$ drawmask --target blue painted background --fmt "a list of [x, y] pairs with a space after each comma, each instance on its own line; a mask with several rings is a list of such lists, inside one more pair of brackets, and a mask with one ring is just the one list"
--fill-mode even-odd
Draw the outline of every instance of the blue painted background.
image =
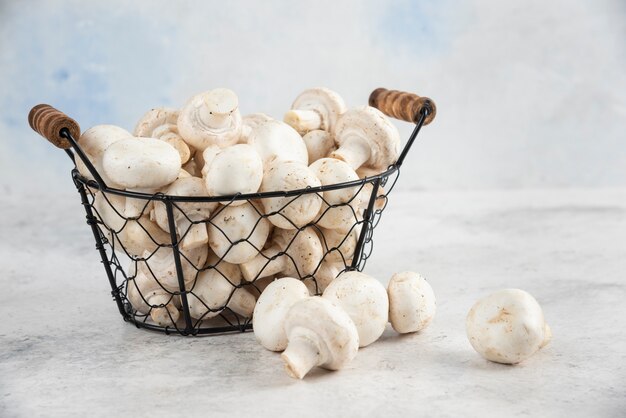
[[[71, 188], [68, 157], [37, 138], [25, 123], [30, 106], [45, 101], [75, 117], [85, 129], [97, 123], [114, 123], [131, 130], [138, 117], [153, 106], [181, 106], [191, 94], [223, 85], [238, 92], [242, 113], [261, 111], [280, 117], [300, 90], [312, 86], [327, 86], [340, 92], [351, 106], [365, 103], [371, 89], [382, 86], [409, 90], [435, 98], [439, 109], [438, 120], [426, 129], [408, 160], [399, 188], [625, 187], [626, 181], [626, 7], [622, 1], [541, 1], [507, 2], [471, 0], [466, 2], [390, 1], [327, 1], [305, 2], [281, 1], [76, 1], [0, 1], [0, 185], [5, 191]], [[408, 136], [410, 126], [397, 122], [403, 136]]]

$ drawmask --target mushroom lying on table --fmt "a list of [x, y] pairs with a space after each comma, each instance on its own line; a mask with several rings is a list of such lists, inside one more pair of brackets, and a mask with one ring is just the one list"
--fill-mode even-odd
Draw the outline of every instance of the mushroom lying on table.
[[239, 139], [241, 131], [241, 117], [238, 107], [238, 98], [233, 91], [223, 88], [218, 88], [193, 96], [181, 110], [177, 125], [180, 134], [186, 142], [201, 152], [209, 146], [214, 145], [224, 147], [235, 144]]
[[[181, 169], [181, 162], [179, 152], [166, 142], [151, 138], [130, 138], [118, 140], [105, 150], [102, 159], [103, 168], [108, 177], [128, 191], [142, 192], [152, 194], [177, 179]], [[127, 197], [126, 201], [125, 214], [126, 218], [137, 218], [143, 213], [147, 213], [150, 201], [141, 199]]]
[[357, 353], [359, 345], [359, 337], [357, 329], [354, 323], [346, 312], [328, 300], [315, 296], [299, 300], [293, 304], [287, 313], [284, 328], [288, 342], [287, 346], [281, 357], [285, 363], [285, 369], [291, 377], [302, 379], [313, 367], [317, 366], [332, 370], [338, 370], [344, 367], [352, 361]]
[[436, 300], [432, 288], [424, 278], [416, 273], [408, 271], [394, 274], [390, 280], [388, 286], [387, 291], [389, 299], [389, 319], [394, 330], [400, 333], [408, 333], [420, 331], [428, 326], [435, 316], [436, 308]]
[[139, 137], [145, 137], [159, 139], [169, 144], [179, 152], [182, 164], [186, 164], [190, 160], [192, 153], [187, 143], [182, 138], [178, 132], [177, 121], [179, 117], [179, 112], [177, 109], [163, 108], [155, 108], [144, 114], [137, 124], [134, 131], [134, 136]]
[[493, 293], [477, 301], [469, 312], [466, 321], [467, 336], [473, 348], [482, 356], [490, 361], [507, 364], [516, 364], [530, 357], [550, 341], [552, 333], [545, 321], [541, 307], [534, 297], [521, 289], [505, 289]]
[[397, 161], [400, 151], [400, 139], [398, 130], [388, 119], [384, 114], [377, 109], [369, 106], [361, 106], [347, 111], [338, 120], [335, 129], [335, 140], [339, 148], [331, 153], [330, 157], [345, 161], [355, 170], [364, 165], [373, 169], [382, 171]]
[[386, 289], [379, 281], [372, 277], [357, 271], [349, 271], [343, 273], [329, 284], [325, 290], [322, 297], [341, 307], [350, 317], [356, 326], [359, 336], [359, 347], [364, 347], [376, 341], [384, 332], [388, 319], [389, 303]]
[[284, 323], [288, 312], [295, 302], [310, 296], [306, 286], [299, 280], [294, 278], [286, 277], [271, 282], [265, 289], [258, 299], [255, 306], [253, 316], [253, 324], [254, 334], [257, 340], [262, 346], [271, 351], [283, 351], [287, 346], [287, 337], [284, 327]]
[[303, 134], [313, 130], [323, 130], [331, 132], [339, 116], [347, 110], [344, 101], [338, 93], [326, 88], [312, 88], [304, 91], [296, 98], [292, 105], [292, 109], [287, 112], [284, 117], [284, 121], [295, 129], [298, 133]]
[[[320, 196], [316, 193], [304, 193], [300, 195], [269, 198], [262, 199], [265, 214], [270, 215], [268, 218], [272, 224], [283, 229], [294, 229], [302, 227], [315, 219], [318, 214], [322, 204]], [[320, 180], [315, 175], [314, 171], [299, 162], [290, 161], [286, 162], [275, 161], [266, 168], [260, 189], [261, 192], [282, 191], [289, 191], [321, 186]]]
[[222, 207], [218, 209], [208, 225], [209, 245], [218, 257], [222, 258], [227, 262], [235, 264], [245, 263], [257, 256], [265, 244], [270, 233], [270, 224], [266, 218], [262, 217], [257, 208], [250, 201], [241, 205]]

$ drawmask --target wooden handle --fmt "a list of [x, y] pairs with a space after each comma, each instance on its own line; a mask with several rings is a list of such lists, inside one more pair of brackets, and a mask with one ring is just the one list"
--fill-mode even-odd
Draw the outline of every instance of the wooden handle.
[[434, 118], [436, 114], [436, 107], [434, 102], [430, 99], [426, 97], [421, 97], [416, 94], [382, 88], [378, 88], [370, 94], [369, 101], [369, 105], [378, 109], [388, 116], [405, 121], [414, 123], [418, 121], [424, 108], [428, 108], [428, 112], [423, 125], [428, 125]]
[[60, 135], [62, 129], [66, 128], [74, 139], [78, 140], [80, 133], [80, 126], [76, 121], [62, 112], [47, 104], [39, 104], [31, 109], [29, 113], [28, 119], [30, 127], [58, 148], [67, 149], [71, 147], [71, 143], [65, 138]]

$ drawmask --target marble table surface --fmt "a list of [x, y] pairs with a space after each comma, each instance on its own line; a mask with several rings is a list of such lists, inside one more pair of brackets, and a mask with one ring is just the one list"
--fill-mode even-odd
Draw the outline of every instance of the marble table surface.
[[[395, 271], [416, 270], [430, 281], [438, 298], [438, 313], [430, 328], [419, 334], [399, 336], [388, 328], [379, 342], [360, 351], [348, 368], [338, 372], [316, 370], [301, 382], [287, 377], [279, 356], [258, 346], [252, 333], [196, 338], [166, 336], [139, 329], [122, 321], [116, 308], [77, 195], [70, 189], [63, 195], [4, 193], [0, 216], [0, 417], [235, 416], [450, 416], [499, 416], [584, 417], [626, 416], [626, 190], [552, 190], [395, 193], [375, 234], [375, 249], [365, 270], [385, 283]], [[511, 287], [526, 289], [539, 300], [555, 335], [551, 344], [534, 357], [516, 367], [489, 363], [472, 350], [465, 335], [464, 317], [475, 300], [494, 290]]]

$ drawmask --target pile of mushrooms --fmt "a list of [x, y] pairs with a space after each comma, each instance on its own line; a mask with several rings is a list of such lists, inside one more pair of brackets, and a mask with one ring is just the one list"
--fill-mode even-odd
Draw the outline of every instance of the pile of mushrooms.
[[[288, 194], [292, 191], [353, 181], [380, 173], [399, 157], [399, 135], [397, 130], [379, 110], [368, 106], [349, 109], [339, 94], [326, 88], [310, 88], [298, 95], [281, 121], [264, 113], [240, 114], [238, 96], [230, 89], [218, 88], [192, 96], [181, 108], [153, 108], [140, 117], [132, 132], [114, 125], [97, 125], [84, 132], [78, 141], [99, 177], [79, 157], [76, 162], [79, 173], [89, 180], [101, 179], [108, 187], [133, 193], [127, 196], [93, 189], [93, 208], [103, 235], [117, 252], [130, 258], [125, 293], [135, 312], [161, 326], [175, 327], [181, 318], [180, 309], [185, 307], [197, 321], [208, 320], [226, 311], [250, 318], [250, 300], [263, 292], [273, 279], [287, 277], [299, 278], [309, 294], [321, 295], [340, 273], [350, 269], [361, 232], [362, 215], [371, 195], [369, 185], [312, 193]], [[168, 208], [161, 196], [216, 197], [214, 202], [176, 201]], [[259, 192], [286, 192], [267, 198], [254, 198]], [[173, 242], [181, 262], [177, 269]]]
[[[94, 210], [103, 235], [119, 254], [125, 254], [130, 260], [124, 292], [136, 315], [163, 327], [176, 327], [182, 319], [180, 309], [187, 309], [196, 324], [228, 313], [252, 319], [256, 338], [267, 350], [280, 352], [289, 376], [302, 379], [316, 365], [333, 371], [346, 367], [361, 349], [379, 340], [388, 324], [398, 333], [420, 332], [431, 323], [436, 309], [433, 289], [418, 273], [406, 272], [393, 275], [386, 289], [378, 280], [351, 268], [361, 232], [362, 215], [373, 190], [370, 183], [360, 186], [298, 194], [291, 191], [355, 181], [381, 173], [398, 159], [400, 148], [399, 132], [384, 114], [370, 106], [348, 108], [337, 93], [325, 88], [307, 89], [297, 97], [281, 122], [262, 112], [241, 116], [238, 96], [230, 89], [218, 88], [192, 96], [181, 109], [153, 108], [140, 118], [133, 132], [111, 125], [97, 125], [84, 132], [78, 141], [99, 177], [78, 157], [77, 170], [87, 179], [101, 178], [109, 188], [144, 194], [128, 196], [92, 189]], [[528, 293], [509, 289], [478, 302], [467, 317], [467, 333], [473, 347], [488, 360], [515, 364], [531, 355], [548, 342], [550, 333], [538, 304]], [[168, 207], [160, 196], [216, 197], [214, 202], [176, 201]], [[380, 187], [374, 208], [381, 209], [386, 199]], [[258, 192], [278, 192], [270, 198], [258, 198]]]

